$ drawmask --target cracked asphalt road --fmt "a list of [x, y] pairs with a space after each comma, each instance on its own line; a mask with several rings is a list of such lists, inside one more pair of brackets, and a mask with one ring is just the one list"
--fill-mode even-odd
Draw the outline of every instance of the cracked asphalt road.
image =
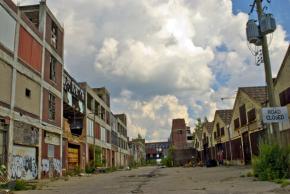
[[205, 168], [195, 167], [197, 168], [169, 168], [147, 167], [140, 168], [129, 171], [119, 171], [107, 174], [93, 175], [89, 177], [71, 177], [68, 181], [62, 180], [47, 182], [43, 182], [44, 186], [39, 190], [15, 192], [19, 194], [52, 194], [56, 193], [67, 194], [130, 194], [135, 193], [139, 194], [143, 193], [150, 194], [189, 194], [193, 193], [224, 194], [237, 194], [249, 193], [252, 194], [282, 194], [290, 193], [290, 188], [281, 188], [278, 184], [267, 182], [255, 181], [250, 177], [241, 177], [241, 174], [245, 175], [250, 170], [244, 167], [227, 167]]

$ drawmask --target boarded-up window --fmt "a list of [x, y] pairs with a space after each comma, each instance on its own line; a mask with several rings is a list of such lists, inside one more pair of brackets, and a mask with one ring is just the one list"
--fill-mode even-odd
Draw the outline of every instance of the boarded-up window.
[[7, 48], [12, 51], [14, 51], [15, 32], [16, 26], [16, 22], [14, 18], [0, 5], [0, 24], [1, 28], [0, 33], [0, 43], [2, 44]]
[[280, 100], [281, 107], [282, 106], [284, 106], [290, 103], [290, 86], [289, 88], [285, 90], [279, 94]]
[[243, 126], [247, 124], [246, 112], [246, 108], [245, 105], [243, 105], [239, 107], [240, 118], [241, 122], [241, 126]]
[[256, 119], [256, 112], [254, 107], [252, 110], [251, 108], [251, 110], [247, 112], [248, 120], [249, 123], [255, 121]]
[[220, 127], [218, 122], [216, 125], [217, 132], [217, 136], [220, 137]]
[[224, 128], [223, 126], [220, 130], [221, 132], [221, 136], [224, 136], [225, 134]]
[[239, 118], [236, 118], [234, 121], [234, 128], [237, 129], [241, 126], [240, 125]]
[[54, 158], [55, 156], [55, 151], [54, 153], [55, 149], [55, 146], [51, 144], [48, 144], [48, 157], [50, 158]]

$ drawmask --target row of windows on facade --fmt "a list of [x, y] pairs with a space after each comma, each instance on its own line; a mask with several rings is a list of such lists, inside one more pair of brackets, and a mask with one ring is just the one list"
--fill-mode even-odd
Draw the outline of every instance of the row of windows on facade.
[[127, 132], [126, 128], [119, 123], [117, 125], [118, 131], [119, 133], [126, 137], [127, 136]]
[[[113, 143], [112, 144], [124, 149], [127, 149], [127, 143], [122, 138], [118, 137], [117, 133], [113, 131], [106, 130], [105, 128], [101, 127], [101, 134], [99, 138], [99, 135], [95, 135], [95, 136], [98, 140], [100, 138], [101, 141], [109, 143]], [[89, 119], [87, 119], [87, 135], [91, 137], [94, 137], [94, 125], [93, 120]]]
[[[234, 129], [239, 129], [239, 128], [244, 126], [248, 123], [251, 123], [255, 121], [256, 119], [256, 110], [257, 109], [253, 108], [247, 112], [246, 111], [246, 107], [247, 106], [243, 105], [239, 107], [239, 114], [240, 116], [234, 120]], [[286, 89], [279, 94], [280, 101], [280, 105], [283, 106], [290, 104], [290, 87]], [[218, 139], [217, 138], [225, 135], [224, 128], [225, 127], [220, 128], [219, 123], [216, 125], [217, 131], [218, 132], [214, 132], [214, 139]], [[208, 140], [208, 138], [206, 138], [206, 134], [204, 132], [204, 138], [207, 142]]]
[[[94, 101], [92, 96], [88, 94], [87, 97], [87, 107], [90, 111], [94, 111], [96, 116], [97, 116], [107, 123], [109, 126], [110, 124], [110, 115], [109, 111], [106, 111], [104, 107], [100, 105], [101, 104], [96, 101], [96, 100]], [[94, 104], [95, 106], [92, 105]]]
[[[254, 108], [250, 110], [246, 113], [246, 109], [245, 105], [241, 105], [243, 106], [239, 107], [239, 111], [240, 117], [235, 119], [234, 122], [234, 128], [237, 129], [244, 126], [248, 123], [250, 123], [256, 120], [256, 111]], [[286, 89], [279, 94], [280, 104], [281, 106], [285, 106], [288, 104], [290, 104], [290, 87]]]

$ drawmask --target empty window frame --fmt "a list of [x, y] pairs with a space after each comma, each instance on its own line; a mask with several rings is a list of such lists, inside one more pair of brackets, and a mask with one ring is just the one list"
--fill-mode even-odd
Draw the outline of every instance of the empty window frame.
[[57, 33], [58, 29], [56, 24], [53, 22], [52, 21], [51, 30], [51, 43], [54, 48], [57, 48]]
[[31, 97], [31, 90], [27, 88], [25, 90], [25, 96], [29, 98]]
[[50, 80], [54, 81], [55, 83], [56, 79], [56, 69], [57, 61], [51, 54], [50, 59], [50, 72], [49, 76]]
[[55, 108], [56, 102], [56, 98], [53, 94], [49, 93], [48, 98], [49, 103], [48, 110], [48, 116], [49, 120], [53, 120], [54, 122], [55, 118], [55, 112], [56, 106]]

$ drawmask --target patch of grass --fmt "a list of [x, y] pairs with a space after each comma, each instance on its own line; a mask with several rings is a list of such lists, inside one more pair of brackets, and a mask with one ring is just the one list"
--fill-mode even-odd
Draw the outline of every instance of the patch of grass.
[[289, 185], [290, 185], [290, 180], [284, 179], [281, 184], [281, 187], [285, 187]]
[[290, 180], [286, 179], [276, 179], [272, 181], [274, 182], [281, 185], [281, 187], [285, 187], [289, 185], [290, 185]]
[[24, 180], [19, 179], [17, 180], [16, 180], [13, 186], [15, 187], [13, 188], [10, 189], [17, 191], [26, 190], [35, 190], [37, 186], [36, 184], [31, 184], [28, 182]]

